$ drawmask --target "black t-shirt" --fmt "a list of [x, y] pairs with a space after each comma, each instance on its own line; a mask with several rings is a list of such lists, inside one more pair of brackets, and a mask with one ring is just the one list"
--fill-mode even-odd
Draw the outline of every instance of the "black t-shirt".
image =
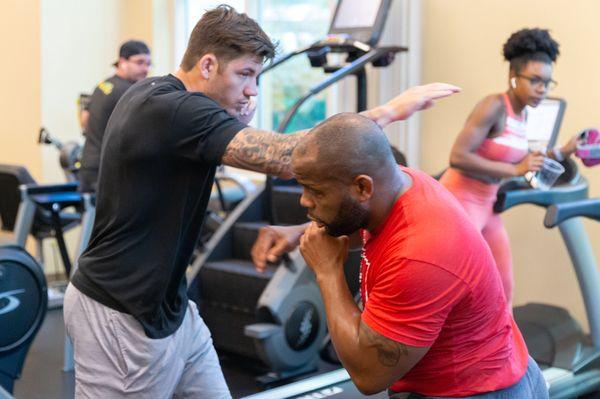
[[81, 186], [82, 191], [94, 191], [96, 184], [100, 161], [101, 146], [106, 127], [109, 119], [118, 101], [121, 97], [133, 83], [116, 75], [115, 75], [98, 84], [93, 93], [90, 99], [90, 103], [86, 108], [89, 113], [89, 118], [85, 133], [86, 139], [82, 153], [81, 166]]
[[210, 195], [216, 169], [229, 142], [246, 125], [233, 118], [213, 100], [203, 94], [187, 92], [182, 82], [172, 75], [144, 80], [135, 84], [119, 101], [109, 121], [103, 143], [97, 202], [97, 212], [91, 239], [88, 247], [79, 260], [79, 266], [71, 282], [86, 295], [109, 307], [132, 315], [142, 324], [147, 336], [154, 338], [166, 337], [176, 331], [183, 319], [187, 303], [185, 271], [197, 240]]

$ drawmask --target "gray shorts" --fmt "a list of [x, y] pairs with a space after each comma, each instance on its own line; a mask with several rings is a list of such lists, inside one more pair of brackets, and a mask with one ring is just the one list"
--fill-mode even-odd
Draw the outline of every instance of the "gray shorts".
[[140, 323], [131, 316], [109, 308], [86, 296], [69, 283], [64, 300], [64, 318], [67, 333], [74, 345], [75, 377], [76, 381], [75, 398], [207, 398], [214, 399], [231, 397], [221, 370], [209, 331], [200, 316], [195, 304], [190, 301], [182, 324], [174, 334], [162, 339], [151, 339], [146, 336]]

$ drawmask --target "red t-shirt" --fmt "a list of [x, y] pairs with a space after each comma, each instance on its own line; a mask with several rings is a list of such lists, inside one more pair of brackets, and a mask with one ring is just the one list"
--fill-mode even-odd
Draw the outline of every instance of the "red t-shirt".
[[392, 385], [391, 389], [397, 392], [413, 392], [428, 396], [460, 397], [473, 395], [505, 388], [515, 384], [524, 374], [527, 368], [528, 354], [524, 341], [507, 308], [501, 281], [489, 248], [456, 199], [437, 182], [422, 172], [402, 168], [412, 179], [412, 187], [398, 199], [386, 220], [372, 232], [362, 231], [366, 242], [363, 253], [369, 264], [363, 259], [361, 266], [361, 290], [364, 306], [362, 321], [385, 337], [410, 346], [431, 347], [425, 356], [403, 378]]

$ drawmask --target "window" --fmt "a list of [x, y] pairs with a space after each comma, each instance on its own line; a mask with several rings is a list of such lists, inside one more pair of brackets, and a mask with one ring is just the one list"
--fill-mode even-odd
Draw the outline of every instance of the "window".
[[[279, 44], [278, 56], [306, 46], [324, 37], [329, 26], [331, 0], [202, 0], [181, 0], [178, 10], [177, 20], [180, 21], [181, 30], [177, 35], [176, 65], [179, 64], [192, 29], [205, 11], [220, 4], [227, 4], [242, 12], [246, 12], [257, 21], [269, 36]], [[254, 123], [265, 129], [276, 130], [288, 110], [312, 86], [325, 77], [322, 70], [311, 67], [307, 57], [300, 55], [267, 73], [261, 77], [258, 111]], [[291, 122], [287, 132], [310, 128], [326, 117], [327, 101], [326, 94], [322, 94], [304, 104]]]
[[213, 8], [221, 4], [227, 4], [233, 7], [240, 12], [246, 12], [246, 0], [231, 0], [227, 1], [211, 0], [178, 0], [175, 4], [175, 27], [174, 64], [179, 66], [182, 59], [191, 33], [196, 24], [206, 10]]
[[[307, 46], [325, 37], [329, 26], [330, 12], [328, 0], [270, 0], [264, 2], [260, 23], [267, 34], [279, 42], [279, 53], [284, 54]], [[265, 97], [265, 110], [271, 111], [266, 117], [262, 115], [262, 125], [266, 128], [277, 129], [287, 112], [300, 97], [312, 86], [325, 77], [324, 72], [318, 68], [312, 68], [306, 56], [300, 55], [289, 61], [265, 75], [262, 89]], [[287, 132], [291, 132], [309, 128], [326, 118], [326, 93], [322, 93], [309, 101], [302, 106], [288, 127]]]
[[185, 3], [186, 28], [187, 36], [188, 37], [197, 22], [207, 9], [211, 9], [222, 4], [226, 4], [231, 6], [240, 12], [246, 12], [246, 0], [231, 0], [227, 1], [217, 0], [186, 0]]

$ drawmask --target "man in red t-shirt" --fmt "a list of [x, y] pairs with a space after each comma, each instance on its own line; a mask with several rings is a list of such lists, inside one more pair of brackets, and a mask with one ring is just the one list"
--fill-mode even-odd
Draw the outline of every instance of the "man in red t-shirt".
[[[548, 394], [540, 369], [528, 355], [524, 341], [506, 306], [502, 285], [489, 248], [454, 197], [433, 179], [423, 173], [396, 165], [384, 132], [370, 120], [354, 114], [340, 114], [329, 119], [312, 130], [294, 150], [292, 164], [295, 176], [304, 189], [301, 200], [312, 222], [302, 226], [263, 228], [253, 249], [253, 260], [259, 269], [298, 245], [307, 263], [314, 271], [325, 305], [329, 331], [340, 360], [361, 392], [372, 394], [389, 388], [390, 398], [407, 397], [547, 398]], [[360, 280], [363, 311], [355, 304], [344, 277], [343, 265], [349, 247], [362, 245]]]

